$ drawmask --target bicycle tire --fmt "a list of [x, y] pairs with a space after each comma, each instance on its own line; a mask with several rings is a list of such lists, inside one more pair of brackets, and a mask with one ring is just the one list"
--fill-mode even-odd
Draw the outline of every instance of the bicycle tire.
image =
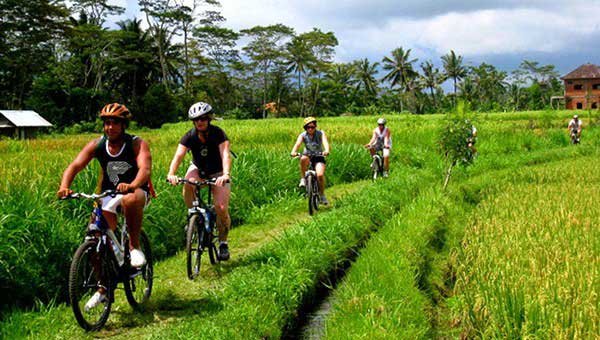
[[314, 196], [313, 189], [313, 183], [314, 179], [313, 176], [308, 175], [310, 176], [307, 176], [306, 185], [307, 190], [308, 206], [309, 215], [313, 215], [314, 211], [313, 196]]
[[212, 265], [214, 265], [220, 262], [218, 249], [216, 245], [216, 240], [213, 236], [212, 238], [213, 240], [211, 241], [209, 246], [208, 247], [209, 259]]
[[378, 177], [379, 173], [379, 157], [380, 156], [376, 155], [373, 157], [372, 168], [373, 173], [372, 178], [374, 182]]
[[[102, 271], [106, 268], [106, 264], [102, 262], [98, 265], [100, 272], [94, 275], [95, 270], [92, 264], [90, 255], [98, 257], [98, 262], [107, 259], [97, 252], [98, 248], [98, 244], [96, 240], [87, 240], [77, 249], [74, 255], [70, 266], [68, 291], [69, 299], [74, 315], [79, 325], [86, 331], [96, 331], [102, 328], [107, 321], [111, 311], [112, 301], [112, 282], [110, 273], [107, 276], [104, 283], [107, 290], [106, 294], [107, 298], [103, 304], [103, 308], [99, 310], [100, 306], [86, 312], [83, 307], [87, 301], [87, 296], [91, 297], [97, 290], [99, 280], [102, 275]], [[92, 285], [90, 281], [93, 280], [96, 282]]]
[[[135, 269], [132, 267], [126, 268], [130, 271], [125, 274], [129, 276], [124, 282], [124, 288], [128, 303], [136, 310], [141, 310], [145, 305], [151, 296], [153, 283], [153, 261], [152, 252], [149, 240], [143, 229], [140, 233], [140, 244], [141, 250], [144, 254], [146, 259], [146, 264], [139, 269]], [[125, 243], [126, 255], [128, 252], [128, 239]]]
[[319, 210], [320, 198], [319, 189], [318, 180], [315, 178], [313, 182], [313, 207], [315, 211], [318, 211]]
[[188, 223], [187, 230], [186, 241], [187, 271], [187, 275], [190, 280], [195, 279], [200, 273], [202, 250], [203, 250], [202, 239], [204, 228], [201, 216], [197, 215], [192, 215]]

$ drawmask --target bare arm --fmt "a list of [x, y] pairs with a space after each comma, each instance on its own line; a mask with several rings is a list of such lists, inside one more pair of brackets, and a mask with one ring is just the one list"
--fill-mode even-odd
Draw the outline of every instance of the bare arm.
[[391, 144], [390, 142], [391, 138], [391, 132], [389, 128], [388, 127], [387, 132], [384, 138], [384, 147], [389, 148], [390, 148]]
[[221, 155], [223, 172], [222, 176], [219, 177], [216, 182], [217, 185], [221, 186], [230, 180], [231, 159], [230, 148], [230, 142], [227, 140], [219, 144], [219, 150]]
[[322, 131], [322, 141], [324, 150], [323, 153], [326, 157], [330, 152], [330, 146], [327, 138], [325, 132]]
[[291, 154], [293, 156], [295, 156], [299, 148], [303, 141], [302, 135], [300, 134], [297, 139], [295, 144], [292, 149]]
[[67, 168], [64, 172], [62, 178], [59, 190], [56, 196], [63, 197], [71, 193], [70, 187], [76, 175], [87, 166], [92, 159], [93, 159], [96, 146], [97, 146], [98, 140], [93, 140], [86, 145], [80, 152], [71, 164]]
[[369, 142], [364, 146], [366, 147], [371, 147], [374, 143], [376, 139], [376, 134], [373, 130], [372, 137]]
[[177, 184], [177, 180], [176, 173], [188, 150], [188, 148], [182, 144], [178, 144], [175, 154], [170, 164], [168, 173], [167, 178], [171, 184], [175, 185]]
[[149, 181], [151, 175], [152, 161], [150, 150], [148, 145], [144, 140], [138, 139], [136, 145], [134, 145], [134, 153], [136, 150], [136, 162], [138, 167], [138, 171], [136, 176], [134, 180], [129, 184], [128, 190], [134, 190], [140, 187], [145, 183]]

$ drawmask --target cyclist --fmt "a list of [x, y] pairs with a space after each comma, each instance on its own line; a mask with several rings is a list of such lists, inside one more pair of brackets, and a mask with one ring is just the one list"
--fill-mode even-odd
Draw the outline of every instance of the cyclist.
[[477, 131], [476, 127], [472, 124], [471, 124], [469, 120], [464, 121], [468, 126], [470, 123], [471, 127], [467, 139], [467, 145], [470, 150], [471, 150], [472, 154], [476, 154], [477, 152], [475, 146], [477, 139]]
[[[216, 185], [211, 187], [217, 219], [217, 226], [219, 233], [219, 259], [226, 262], [230, 257], [228, 245], [228, 234], [231, 222], [229, 213], [230, 187], [230, 170], [231, 166], [230, 143], [226, 134], [221, 128], [211, 124], [213, 118], [213, 109], [208, 103], [198, 102], [189, 107], [188, 117], [193, 123], [193, 128], [186, 133], [181, 139], [171, 162], [167, 178], [171, 184], [176, 185], [178, 178], [175, 174], [187, 152], [192, 152], [192, 161], [186, 172], [185, 179], [193, 181], [216, 178]], [[188, 208], [192, 208], [195, 197], [195, 189], [193, 185], [185, 184], [183, 188], [183, 198]]]
[[[103, 199], [102, 205], [103, 215], [111, 229], [115, 232], [117, 225], [117, 209], [121, 207], [125, 216], [129, 235], [130, 260], [133, 267], [141, 267], [147, 262], [140, 248], [139, 237], [142, 226], [143, 212], [149, 200], [149, 192], [153, 193], [150, 183], [151, 167], [152, 160], [148, 144], [139, 137], [130, 135], [125, 132], [131, 118], [130, 112], [123, 104], [113, 103], [103, 107], [100, 113], [100, 117], [103, 121], [103, 127], [104, 135], [88, 143], [63, 173], [62, 180], [57, 195], [62, 198], [74, 192], [70, 188], [76, 175], [87, 166], [92, 159], [96, 158], [99, 162], [102, 170], [100, 182], [101, 190], [114, 190], [124, 193], [112, 197], [108, 196]], [[106, 289], [102, 287], [89, 299], [85, 306], [86, 311], [93, 308], [105, 300]]]
[[374, 157], [377, 151], [382, 151], [384, 163], [383, 177], [388, 177], [389, 167], [389, 160], [390, 152], [392, 144], [391, 131], [386, 125], [387, 122], [385, 118], [382, 117], [377, 120], [378, 127], [373, 130], [372, 138], [365, 146], [365, 148], [368, 148], [370, 152], [372, 157]]
[[304, 131], [299, 135], [291, 152], [292, 157], [298, 156], [298, 149], [303, 142], [305, 147], [300, 158], [300, 170], [301, 178], [299, 186], [306, 187], [306, 182], [304, 175], [308, 168], [311, 162], [317, 174], [317, 178], [319, 183], [320, 196], [322, 205], [328, 205], [329, 203], [324, 193], [325, 183], [325, 175], [326, 165], [325, 156], [329, 155], [330, 147], [325, 132], [321, 130], [317, 130], [317, 120], [313, 117], [308, 117], [304, 119]]
[[576, 135], [577, 141], [579, 141], [581, 135], [582, 127], [582, 123], [580, 119], [579, 121], [578, 115], [574, 115], [572, 120], [569, 122], [568, 127], [569, 132], [571, 136]]

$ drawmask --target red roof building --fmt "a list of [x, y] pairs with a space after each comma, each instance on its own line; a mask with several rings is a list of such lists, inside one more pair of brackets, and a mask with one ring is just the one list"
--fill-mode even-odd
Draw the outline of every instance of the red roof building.
[[598, 109], [600, 106], [600, 67], [596, 65], [587, 63], [581, 66], [561, 78], [564, 82], [564, 87], [565, 91], [564, 96], [566, 109]]

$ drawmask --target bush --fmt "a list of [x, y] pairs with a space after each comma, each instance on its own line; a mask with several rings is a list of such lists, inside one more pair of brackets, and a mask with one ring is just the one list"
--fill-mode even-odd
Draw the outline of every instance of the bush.
[[134, 112], [134, 119], [138, 122], [140, 126], [144, 126], [152, 128], [158, 128], [164, 123], [176, 121], [177, 115], [176, 106], [172, 97], [167, 90], [162, 84], [154, 84], [143, 97], [142, 112]]

